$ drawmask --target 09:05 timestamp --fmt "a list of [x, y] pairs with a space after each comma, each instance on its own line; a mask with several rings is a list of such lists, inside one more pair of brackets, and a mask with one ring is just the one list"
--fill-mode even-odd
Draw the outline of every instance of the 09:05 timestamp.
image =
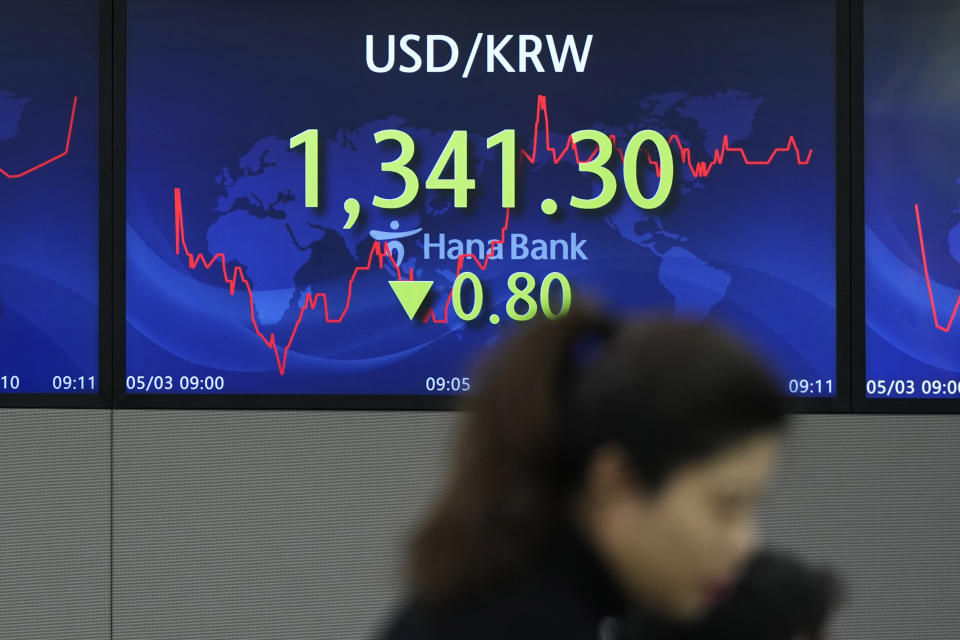
[[470, 390], [471, 386], [469, 377], [451, 377], [449, 378], [437, 376], [426, 377], [425, 383], [425, 387], [428, 392], [466, 392]]

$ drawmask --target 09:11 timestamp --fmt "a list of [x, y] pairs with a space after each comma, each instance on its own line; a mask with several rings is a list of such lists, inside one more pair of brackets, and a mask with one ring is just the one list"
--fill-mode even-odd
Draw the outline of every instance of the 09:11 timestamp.
[[[83, 376], [55, 375], [51, 380], [51, 388], [55, 391], [96, 391], [96, 376]], [[0, 391], [19, 391], [21, 387], [21, 378], [17, 375], [0, 375]]]
[[66, 375], [62, 376], [53, 376], [51, 383], [53, 390], [58, 391], [91, 391], [95, 389], [96, 384], [95, 376], [81, 376], [75, 377]]
[[790, 379], [788, 382], [788, 390], [791, 395], [834, 395], [834, 381], [831, 379]]

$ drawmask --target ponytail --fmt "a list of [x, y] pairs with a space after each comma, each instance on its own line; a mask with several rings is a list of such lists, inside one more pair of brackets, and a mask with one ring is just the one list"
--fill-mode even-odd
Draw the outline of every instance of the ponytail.
[[560, 319], [539, 324], [513, 337], [487, 364], [476, 391], [470, 399], [457, 449], [451, 480], [437, 508], [416, 537], [412, 549], [412, 572], [421, 596], [428, 602], [462, 594], [527, 565], [562, 518], [570, 480], [564, 476], [565, 443], [562, 433], [569, 389], [579, 363], [614, 332], [614, 322], [598, 312], [580, 307]]

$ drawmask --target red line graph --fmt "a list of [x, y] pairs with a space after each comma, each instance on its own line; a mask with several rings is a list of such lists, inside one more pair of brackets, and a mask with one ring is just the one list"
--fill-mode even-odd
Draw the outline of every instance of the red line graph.
[[945, 327], [939, 322], [937, 310], [934, 299], [926, 254], [920, 214], [919, 205], [915, 203], [915, 212], [924, 274], [934, 322], [936, 328], [946, 333], [950, 331], [960, 306], [960, 294], [953, 307], [950, 318]]
[[[674, 134], [668, 138], [668, 143], [675, 145], [679, 150], [681, 163], [687, 167], [694, 178], [708, 177], [714, 168], [725, 163], [728, 154], [739, 155], [745, 165], [750, 166], [771, 165], [778, 154], [794, 152], [798, 166], [804, 166], [810, 163], [813, 150], [808, 150], [805, 158], [801, 157], [801, 152], [794, 136], [790, 136], [785, 146], [774, 149], [766, 160], [751, 160], [743, 148], [730, 146], [729, 137], [725, 134], [720, 148], [714, 150], [712, 159], [709, 163], [704, 161], [693, 162], [692, 149], [684, 145], [678, 136]], [[531, 164], [536, 163], [540, 136], [539, 134], [542, 120], [545, 137], [544, 147], [551, 153], [553, 163], [558, 164], [571, 149], [576, 162], [580, 163], [592, 160], [598, 152], [598, 148], [585, 160], [581, 160], [577, 147], [573, 142], [572, 135], [567, 137], [566, 144], [559, 152], [550, 143], [550, 127], [546, 96], [538, 95], [537, 110], [534, 127], [532, 152], [521, 151], [522, 156]], [[656, 175], [660, 177], [660, 163], [652, 159], [647, 151], [648, 162], [655, 167]], [[622, 161], [624, 152], [619, 148], [615, 135], [609, 135]]]
[[[402, 273], [391, 252], [379, 241], [374, 241], [365, 265], [355, 267], [348, 281], [346, 301], [342, 310], [337, 316], [331, 316], [327, 294], [323, 292], [306, 295], [289, 337], [281, 350], [274, 333], [265, 335], [259, 326], [255, 313], [253, 289], [241, 266], [236, 266], [228, 272], [226, 256], [221, 252], [208, 257], [201, 253], [194, 253], [189, 250], [185, 236], [181, 189], [174, 188], [175, 219], [175, 253], [180, 256], [181, 250], [187, 258], [188, 267], [193, 270], [200, 266], [209, 271], [219, 262], [224, 283], [228, 285], [230, 296], [235, 295], [238, 283], [242, 284], [247, 293], [249, 304], [251, 326], [264, 345], [274, 353], [280, 376], [285, 374], [288, 354], [306, 312], [315, 309], [322, 300], [324, 319], [326, 323], [341, 323], [350, 307], [354, 282], [359, 272], [371, 270], [375, 257], [378, 262], [378, 268], [382, 270], [385, 262], [396, 272], [398, 280], [404, 280]], [[500, 240], [493, 241], [482, 263], [474, 254], [463, 254], [458, 257], [456, 274], [460, 275], [465, 259], [472, 258], [481, 270], [485, 270], [496, 245], [503, 243], [509, 222], [509, 210], [507, 210]], [[452, 296], [452, 289], [447, 298], [442, 319], [437, 319], [432, 309], [424, 320], [432, 319], [434, 323], [446, 323]], [[412, 268], [407, 279], [413, 280]]]
[[[248, 297], [251, 325], [263, 344], [273, 352], [280, 375], [285, 375], [288, 355], [298, 330], [307, 312], [315, 310], [322, 300], [324, 321], [328, 323], [340, 323], [346, 315], [351, 303], [355, 279], [360, 272], [372, 270], [375, 257], [380, 269], [386, 268], [395, 271], [398, 280], [404, 280], [401, 270], [388, 247], [380, 241], [374, 241], [365, 265], [355, 267], [348, 281], [346, 300], [340, 314], [331, 315], [327, 293], [307, 294], [286, 343], [281, 348], [274, 333], [265, 336], [256, 319], [253, 289], [241, 266], [235, 266], [232, 272], [228, 271], [226, 255], [218, 253], [208, 258], [201, 253], [194, 254], [189, 250], [185, 236], [181, 195], [181, 188], [174, 188], [175, 212], [175, 234], [176, 254], [185, 253], [190, 270], [200, 266], [209, 271], [219, 262], [224, 283], [228, 285], [230, 296], [235, 295], [238, 283], [242, 283]], [[725, 135], [721, 149], [716, 150], [710, 163], [692, 161], [691, 150], [683, 145], [678, 136], [674, 135], [667, 140], [678, 147], [681, 159], [695, 177], [707, 177], [714, 167], [724, 163], [727, 153], [740, 154], [744, 165], [770, 165], [778, 154], [795, 150], [798, 165], [809, 164], [812, 150], [802, 159], [794, 137], [790, 137], [785, 147], [775, 149], [766, 160], [750, 160], [743, 149], [731, 147]], [[597, 149], [585, 160], [581, 160], [576, 146], [568, 135], [566, 145], [559, 153], [550, 143], [550, 128], [546, 97], [541, 94], [538, 98], [532, 152], [521, 151], [521, 155], [532, 164], [536, 162], [538, 148], [541, 119], [546, 137], [544, 147], [551, 153], [554, 164], [558, 164], [572, 148], [576, 163], [588, 161], [596, 155]], [[497, 247], [504, 244], [510, 221], [510, 209], [506, 209], [499, 238], [491, 241], [483, 258], [471, 253], [458, 255], [455, 278], [461, 275], [466, 261], [472, 261], [480, 271], [485, 271]], [[448, 322], [453, 293], [452, 287], [444, 303], [442, 317], [438, 317], [434, 309], [430, 308], [421, 320], [425, 323], [444, 324]], [[647, 156], [659, 176], [660, 164]], [[622, 159], [624, 153], [616, 145], [616, 136], [610, 136]], [[406, 280], [414, 280], [412, 268]]]
[[21, 178], [68, 155], [70, 148], [71, 141], [77, 106], [78, 99], [75, 95], [73, 103], [68, 129], [65, 146], [63, 151], [34, 166], [15, 174], [10, 173], [2, 168], [0, 168], [0, 174], [9, 179], [16, 179]]
[[346, 301], [342, 311], [334, 317], [330, 316], [329, 303], [326, 293], [308, 294], [305, 299], [287, 342], [281, 350], [273, 333], [268, 337], [260, 330], [256, 317], [252, 287], [241, 266], [235, 266], [230, 274], [227, 267], [227, 259], [223, 253], [218, 253], [208, 258], [201, 253], [194, 254], [189, 249], [186, 242], [183, 219], [181, 192], [179, 188], [174, 188], [176, 255], [182, 252], [186, 255], [189, 268], [194, 269], [201, 265], [208, 271], [219, 261], [224, 281], [229, 287], [230, 296], [235, 295], [238, 282], [242, 283], [248, 295], [251, 323], [257, 335], [270, 350], [274, 353], [280, 375], [284, 375], [289, 351], [306, 311], [315, 309], [322, 299], [324, 318], [327, 323], [340, 323], [349, 309], [354, 282], [359, 272], [371, 270], [374, 258], [378, 259], [380, 269], [384, 269], [384, 259], [387, 258], [396, 271], [398, 279], [402, 279], [399, 268], [394, 260], [391, 252], [385, 249], [379, 241], [374, 242], [365, 265], [356, 267], [348, 282]]

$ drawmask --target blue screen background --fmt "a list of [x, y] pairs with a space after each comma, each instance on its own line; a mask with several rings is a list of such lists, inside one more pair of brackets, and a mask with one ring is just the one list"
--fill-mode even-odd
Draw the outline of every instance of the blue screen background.
[[[569, 5], [553, 3], [417, 4], [355, 2], [339, 8], [297, 2], [131, 2], [128, 6], [126, 356], [128, 390], [285, 394], [424, 394], [426, 378], [468, 376], [472, 360], [517, 325], [505, 313], [508, 274], [527, 270], [540, 281], [553, 270], [566, 274], [577, 295], [601, 300], [621, 311], [655, 311], [723, 323], [749, 340], [784, 379], [831, 380], [809, 396], [836, 393], [835, 8], [833, 2], [652, 2]], [[646, 213], [621, 194], [602, 211], [574, 211], [569, 196], [590, 197], [598, 181], [567, 158], [555, 165], [545, 154], [542, 124], [536, 163], [518, 159], [518, 199], [507, 232], [547, 239], [586, 239], [583, 261], [496, 260], [479, 273], [486, 301], [479, 319], [465, 325], [451, 310], [446, 324], [408, 320], [387, 283], [389, 268], [357, 272], [348, 312], [340, 323], [326, 323], [321, 305], [304, 313], [281, 374], [276, 355], [254, 331], [250, 300], [242, 284], [231, 297], [221, 266], [189, 268], [184, 252], [177, 254], [174, 189], [181, 189], [184, 241], [193, 254], [225, 255], [230, 273], [239, 266], [252, 286], [254, 320], [266, 339], [273, 335], [281, 356], [307, 297], [326, 292], [332, 317], [345, 309], [350, 275], [370, 258], [373, 231], [416, 232], [404, 241], [403, 273], [436, 282], [428, 306], [440, 317], [455, 274], [456, 260], [424, 258], [424, 238], [496, 239], [506, 217], [500, 205], [500, 149], [487, 151], [484, 138], [504, 129], [516, 129], [518, 149], [531, 150], [539, 95], [546, 96], [553, 147], [562, 148], [571, 132], [589, 127], [616, 135], [621, 147], [642, 128], [678, 135], [697, 161], [709, 162], [725, 136], [753, 159], [765, 159], [793, 135], [808, 165], [799, 166], [795, 155], [780, 153], [769, 166], [746, 166], [732, 153], [706, 177], [696, 178], [678, 162], [675, 189], [665, 207]], [[372, 208], [371, 197], [399, 194], [398, 180], [378, 170], [397, 155], [394, 145], [374, 145], [375, 130], [401, 128], [418, 142], [413, 164], [422, 183], [454, 129], [470, 132], [470, 176], [478, 182], [467, 209], [454, 209], [450, 192], [426, 192], [400, 212]], [[486, 73], [482, 47], [469, 79], [460, 76], [476, 32], [498, 34], [575, 34], [578, 44], [594, 34], [585, 72], [539, 73]], [[375, 34], [382, 63], [388, 34], [447, 34], [460, 44], [460, 61], [452, 73], [372, 73], [365, 64], [364, 35]], [[288, 149], [290, 136], [317, 127], [322, 141], [319, 208], [304, 207], [304, 151]], [[344, 231], [343, 201], [356, 196], [363, 210], [354, 230]], [[223, 388], [182, 388], [180, 379], [223, 376]], [[145, 388], [136, 377], [172, 379], [172, 388]], [[546, 196], [559, 202], [559, 213], [548, 217], [539, 208]], [[516, 36], [503, 52], [516, 63]], [[496, 326], [485, 320], [495, 311], [505, 320]]]
[[[99, 167], [98, 148], [98, 2], [90, 0], [4, 1], [0, 19], [0, 168], [15, 176], [65, 151], [74, 97], [77, 105], [68, 155], [14, 180], [0, 174], [0, 393], [89, 392], [98, 390]], [[54, 377], [69, 378], [69, 383], [54, 385]], [[10, 382], [14, 376], [20, 383], [15, 390]]]
[[[957, 394], [955, 381], [960, 379], [960, 324], [948, 325], [960, 288], [960, 141], [960, 74], [957, 69], [960, 58], [960, 6], [947, 0], [917, 4], [871, 0], [865, 3], [865, 127], [866, 371], [868, 397], [943, 397]], [[936, 328], [923, 265], [916, 213], [918, 205], [937, 322], [949, 333]]]

